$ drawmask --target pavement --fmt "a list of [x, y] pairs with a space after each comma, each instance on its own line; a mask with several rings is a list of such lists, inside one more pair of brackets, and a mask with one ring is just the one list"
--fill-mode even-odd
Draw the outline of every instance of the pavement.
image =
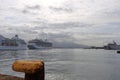
[[0, 74], [0, 80], [24, 80], [24, 78], [22, 78], [14, 76], [8, 75]]

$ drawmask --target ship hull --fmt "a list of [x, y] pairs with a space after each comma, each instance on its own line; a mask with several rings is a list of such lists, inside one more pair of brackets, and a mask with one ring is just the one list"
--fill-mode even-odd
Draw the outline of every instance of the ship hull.
[[107, 46], [103, 49], [110, 50], [120, 50], [120, 45], [116, 45], [112, 46]]
[[52, 43], [48, 42], [46, 42], [38, 40], [31, 40], [33, 41], [29, 41], [28, 46], [29, 49], [51, 49], [52, 47]]
[[44, 47], [32, 45], [28, 45], [28, 48], [31, 49], [51, 49], [53, 47]]
[[111, 50], [120, 50], [120, 45], [118, 45], [114, 40], [113, 43], [110, 43], [105, 46], [104, 45], [104, 49]]
[[111, 45], [110, 50], [120, 50], [120, 46], [112, 46]]
[[27, 46], [0, 46], [0, 50], [27, 50], [28, 49]]
[[49, 49], [53, 47], [51, 46], [45, 46], [37, 45], [34, 43], [29, 43], [27, 47], [30, 49]]

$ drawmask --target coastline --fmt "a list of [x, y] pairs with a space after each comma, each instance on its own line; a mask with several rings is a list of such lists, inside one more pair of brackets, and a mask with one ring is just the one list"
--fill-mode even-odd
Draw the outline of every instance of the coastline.
[[14, 76], [10, 75], [0, 74], [0, 80], [24, 80], [24, 78]]

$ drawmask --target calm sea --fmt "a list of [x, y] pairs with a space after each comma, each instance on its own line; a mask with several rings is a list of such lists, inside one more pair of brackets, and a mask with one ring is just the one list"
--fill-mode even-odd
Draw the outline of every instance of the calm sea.
[[0, 73], [5, 74], [17, 76], [24, 77], [24, 74], [19, 72], [16, 72], [12, 71], [11, 67], [13, 62], [16, 60], [23, 59], [41, 59], [45, 62], [46, 80], [120, 80], [120, 54], [117, 54], [116, 51], [112, 50], [103, 50], [85, 49], [51, 49], [47, 50], [33, 50], [15, 51], [0, 51]]

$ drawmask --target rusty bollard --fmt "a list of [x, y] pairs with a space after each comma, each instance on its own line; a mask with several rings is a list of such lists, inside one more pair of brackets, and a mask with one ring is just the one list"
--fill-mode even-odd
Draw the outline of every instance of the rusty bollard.
[[12, 66], [12, 69], [15, 71], [20, 72], [24, 72], [25, 74], [25, 80], [44, 80], [45, 79], [44, 66], [44, 62], [40, 60], [18, 60], [14, 62]]

